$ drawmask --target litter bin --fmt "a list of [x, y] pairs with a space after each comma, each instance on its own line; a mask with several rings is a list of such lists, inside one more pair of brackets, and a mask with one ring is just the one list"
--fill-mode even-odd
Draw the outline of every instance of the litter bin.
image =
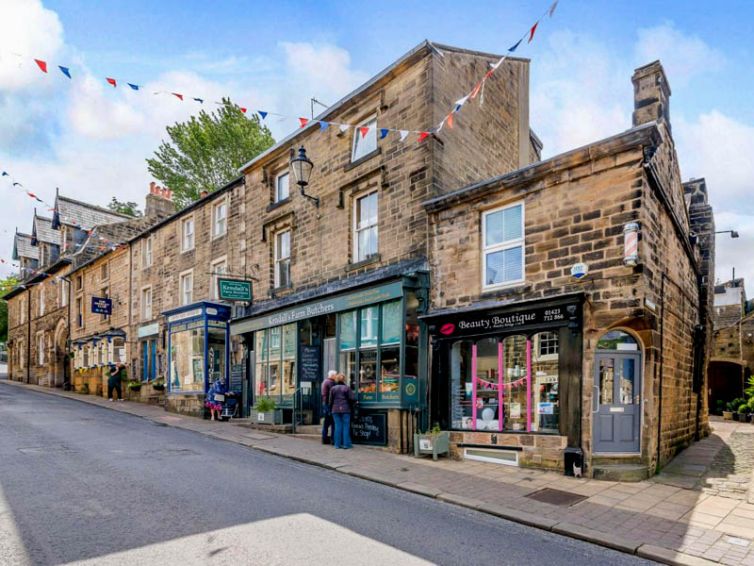
[[583, 474], [584, 469], [583, 462], [583, 450], [578, 447], [567, 447], [564, 451], [564, 474], [567, 476], [574, 476], [574, 467], [580, 468]]

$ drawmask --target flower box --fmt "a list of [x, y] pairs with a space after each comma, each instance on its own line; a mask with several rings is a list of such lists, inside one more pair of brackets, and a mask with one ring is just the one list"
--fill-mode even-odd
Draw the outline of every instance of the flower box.
[[414, 454], [416, 458], [422, 455], [432, 455], [433, 460], [437, 460], [439, 454], [449, 454], [449, 431], [439, 431], [441, 432], [429, 433], [431, 432], [414, 434]]

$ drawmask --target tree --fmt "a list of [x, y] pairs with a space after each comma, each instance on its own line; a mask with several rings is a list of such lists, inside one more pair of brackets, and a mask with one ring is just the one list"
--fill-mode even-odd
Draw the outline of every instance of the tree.
[[3, 296], [10, 291], [17, 285], [19, 281], [17, 277], [13, 275], [10, 275], [3, 279], [0, 279], [0, 343], [4, 343], [7, 342], [8, 321], [8, 315], [7, 302], [1, 299]]
[[192, 116], [189, 121], [168, 126], [166, 130], [171, 142], [163, 140], [153, 158], [147, 159], [148, 169], [153, 176], [173, 191], [173, 197], [177, 207], [182, 207], [199, 198], [202, 190], [213, 191], [230, 181], [238, 175], [237, 168], [276, 143], [267, 127], [262, 125], [257, 114], [247, 118], [240, 108], [228, 99], [223, 99], [221, 107], [215, 112], [208, 113], [203, 110], [196, 116]]
[[111, 202], [107, 206], [107, 208], [117, 213], [123, 214], [134, 217], [141, 217], [142, 215], [141, 211], [138, 208], [138, 204], [130, 201], [126, 202], [119, 201], [116, 197], [112, 197]]

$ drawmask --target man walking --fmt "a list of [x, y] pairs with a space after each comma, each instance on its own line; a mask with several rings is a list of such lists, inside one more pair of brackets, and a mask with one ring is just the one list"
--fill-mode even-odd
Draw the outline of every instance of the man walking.
[[322, 432], [322, 444], [331, 444], [334, 430], [334, 422], [329, 397], [330, 399], [330, 391], [335, 384], [334, 377], [337, 373], [335, 370], [329, 370], [327, 377], [323, 382], [321, 388], [322, 410], [322, 414], [324, 417]]

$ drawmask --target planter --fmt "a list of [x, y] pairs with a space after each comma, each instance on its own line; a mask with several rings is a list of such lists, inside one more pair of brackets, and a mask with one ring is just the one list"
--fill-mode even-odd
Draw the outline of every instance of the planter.
[[152, 387], [154, 391], [163, 392], [165, 389], [165, 384], [163, 383], [154, 383], [153, 382]]
[[437, 460], [439, 454], [449, 454], [449, 431], [442, 431], [437, 433], [414, 434], [414, 454], [417, 458], [421, 455], [432, 455], [433, 460]]
[[722, 415], [724, 420], [733, 420], [733, 412], [731, 411], [723, 411]]
[[276, 409], [272, 411], [260, 412], [252, 408], [250, 417], [252, 422], [258, 424], [262, 424], [279, 425], [283, 424], [283, 411], [280, 409]]
[[741, 414], [737, 412], [733, 412], [733, 421], [742, 422], [742, 420], [743, 414]]

